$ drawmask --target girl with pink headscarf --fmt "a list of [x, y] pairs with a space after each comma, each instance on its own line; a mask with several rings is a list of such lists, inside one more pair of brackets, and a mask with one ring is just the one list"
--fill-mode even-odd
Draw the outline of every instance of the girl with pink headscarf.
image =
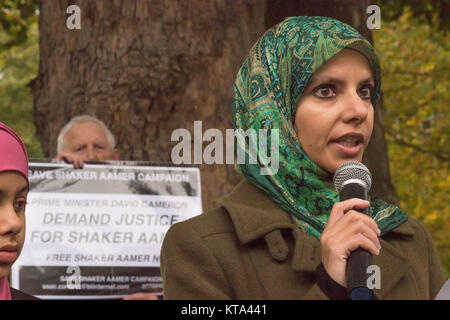
[[33, 297], [14, 289], [10, 288], [7, 278], [12, 265], [20, 255], [24, 243], [25, 235], [25, 210], [27, 195], [29, 190], [28, 171], [28, 158], [26, 148], [24, 144], [17, 134], [7, 126], [0, 122], [0, 300], [23, 299], [32, 299]]

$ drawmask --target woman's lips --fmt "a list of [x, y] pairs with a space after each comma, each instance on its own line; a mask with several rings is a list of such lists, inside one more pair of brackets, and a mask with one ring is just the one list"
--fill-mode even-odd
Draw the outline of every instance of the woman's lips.
[[17, 259], [18, 255], [17, 256], [17, 251], [7, 251], [1, 250], [0, 253], [0, 263], [4, 264], [8, 264], [12, 263]]
[[341, 154], [345, 157], [352, 157], [357, 156], [360, 152], [362, 148], [363, 144], [359, 143], [354, 146], [346, 146], [337, 142], [332, 142], [332, 144], [338, 151]]
[[12, 263], [17, 259], [18, 255], [18, 246], [16, 245], [8, 245], [0, 248], [0, 263], [4, 264], [8, 264]]

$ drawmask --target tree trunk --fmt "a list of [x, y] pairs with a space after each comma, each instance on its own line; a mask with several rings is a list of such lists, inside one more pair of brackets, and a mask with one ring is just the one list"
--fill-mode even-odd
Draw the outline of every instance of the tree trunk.
[[[365, 22], [370, 15], [366, 13], [367, 7], [371, 4], [371, 0], [316, 0], [312, 1], [306, 0], [267, 0], [266, 11], [266, 29], [280, 22], [285, 18], [291, 16], [301, 16], [305, 15], [316, 16], [325, 16], [335, 18], [354, 27], [367, 39], [372, 43], [372, 30], [368, 29]], [[382, 124], [383, 104], [380, 103], [375, 114], [374, 130], [373, 131], [371, 141], [364, 155], [363, 161], [367, 166], [371, 173], [373, 182], [372, 184], [371, 193], [390, 202], [398, 204], [398, 198], [390, 178], [389, 162], [387, 152], [387, 146], [384, 133], [384, 128]]]
[[[219, 0], [95, 0], [45, 0], [39, 2], [40, 16], [40, 60], [38, 77], [30, 84], [34, 97], [34, 119], [45, 157], [53, 157], [56, 152], [56, 138], [62, 126], [74, 116], [86, 113], [95, 115], [106, 123], [115, 135], [123, 160], [144, 160], [160, 162], [171, 162], [171, 150], [179, 142], [171, 142], [171, 134], [177, 128], [187, 128], [192, 135], [194, 120], [202, 119], [203, 132], [209, 128], [217, 128], [225, 132], [225, 128], [232, 128], [230, 108], [232, 102], [234, 81], [240, 65], [256, 39], [264, 30], [265, 2], [252, 0], [227, 1]], [[201, 164], [201, 171], [203, 207], [209, 209], [240, 180], [232, 165], [211, 165]], [[66, 26], [66, 8], [73, 3], [81, 8], [81, 30], [69, 30]]]

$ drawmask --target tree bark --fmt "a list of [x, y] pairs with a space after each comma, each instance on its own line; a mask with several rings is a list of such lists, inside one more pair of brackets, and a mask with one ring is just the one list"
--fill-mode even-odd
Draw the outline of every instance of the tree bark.
[[[34, 98], [34, 119], [45, 157], [53, 157], [56, 153], [56, 138], [62, 126], [74, 116], [85, 113], [95, 115], [107, 124], [115, 136], [123, 160], [143, 160], [159, 162], [171, 162], [171, 150], [179, 142], [171, 142], [171, 134], [177, 128], [187, 128], [192, 135], [194, 120], [202, 120], [203, 132], [209, 128], [216, 128], [224, 132], [226, 128], [232, 128], [230, 109], [233, 97], [233, 85], [238, 70], [256, 39], [264, 30], [265, 2], [256, 0], [225, 1], [221, 0], [199, 0], [195, 1], [175, 0], [45, 0], [39, 2], [40, 16], [40, 60], [38, 77], [30, 84]], [[209, 209], [240, 180], [232, 165], [211, 165], [201, 164], [201, 171], [203, 207]], [[69, 30], [66, 26], [66, 8], [73, 3], [81, 8], [81, 30]]]
[[[266, 29], [280, 22], [285, 18], [291, 16], [301, 16], [305, 15], [316, 16], [325, 16], [337, 19], [352, 26], [356, 29], [368, 40], [373, 43], [372, 30], [368, 29], [366, 25], [366, 21], [369, 16], [366, 12], [368, 6], [371, 5], [372, 0], [316, 0], [312, 1], [304, 0], [267, 0], [266, 13]], [[381, 102], [376, 108], [374, 126], [371, 140], [365, 153], [363, 161], [371, 172], [373, 181], [372, 183], [371, 194], [377, 196], [390, 202], [398, 204], [398, 198], [396, 194], [395, 189], [391, 182], [389, 166], [389, 162], [384, 128], [382, 123], [383, 115], [383, 105]]]

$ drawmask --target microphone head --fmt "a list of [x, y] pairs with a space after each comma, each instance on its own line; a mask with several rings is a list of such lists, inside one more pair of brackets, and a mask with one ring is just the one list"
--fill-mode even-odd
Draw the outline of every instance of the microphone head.
[[363, 186], [366, 192], [369, 192], [371, 185], [371, 176], [370, 172], [366, 166], [360, 162], [354, 161], [349, 161], [344, 163], [337, 168], [333, 178], [334, 185], [337, 192], [339, 193], [346, 184], [354, 182], [358, 183]]

